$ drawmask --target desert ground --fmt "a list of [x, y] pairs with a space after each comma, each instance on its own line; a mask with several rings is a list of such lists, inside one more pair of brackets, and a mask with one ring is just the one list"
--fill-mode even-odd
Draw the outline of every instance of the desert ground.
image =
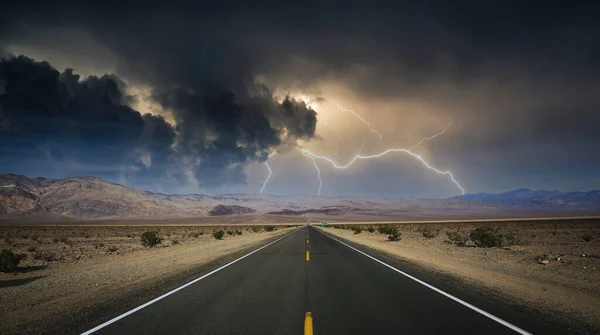
[[[3, 324], [1, 333], [14, 334], [60, 333], [62, 328], [75, 329], [78, 324], [89, 324], [136, 306], [250, 250], [286, 234], [296, 228], [287, 220], [274, 224], [276, 220], [260, 221], [256, 219], [248, 220], [252, 225], [242, 223], [244, 215], [219, 222], [199, 220], [96, 220], [56, 224], [0, 225], [0, 249], [9, 249], [24, 258], [15, 272], [0, 274], [0, 316]], [[570, 219], [500, 220], [435, 222], [395, 221], [331, 223], [323, 231], [360, 245], [383, 252], [388, 257], [399, 258], [461, 282], [495, 299], [507, 300], [581, 329], [589, 329], [591, 334], [600, 329], [600, 219], [590, 217]], [[493, 227], [503, 238], [503, 244], [495, 247], [476, 247], [470, 236], [475, 227]], [[154, 231], [163, 240], [154, 247], [142, 246], [141, 235], [148, 231]], [[400, 241], [389, 241], [389, 232], [379, 233], [382, 227], [398, 229]], [[217, 240], [212, 233], [222, 230], [223, 240]], [[303, 224], [301, 218], [295, 217], [296, 223]]]
[[[190, 226], [45, 226], [30, 226], [0, 227], [0, 249], [9, 249], [26, 257], [14, 273], [0, 273], [0, 318], [2, 322], [1, 334], [25, 334], [61, 333], [62, 327], [72, 328], [90, 318], [102, 315], [104, 307], [108, 313], [142, 303], [153, 298], [160, 292], [181, 284], [235, 256], [290, 232], [295, 227], [282, 225]], [[164, 240], [153, 247], [143, 247], [140, 236], [147, 231], [153, 231]], [[221, 240], [217, 240], [211, 233], [222, 230], [224, 234]]]
[[[579, 329], [586, 328], [594, 332], [600, 330], [600, 219], [553, 219], [532, 221], [484, 222], [406, 223], [387, 224], [398, 228], [400, 241], [390, 241], [387, 234], [378, 233], [378, 227], [383, 225], [361, 224], [334, 224], [322, 229], [326, 232], [347, 241], [362, 245], [427, 268], [470, 285], [485, 294], [536, 310], [547, 316], [572, 325]], [[474, 228], [482, 226], [492, 227], [505, 238], [501, 247], [476, 247], [468, 236]]]

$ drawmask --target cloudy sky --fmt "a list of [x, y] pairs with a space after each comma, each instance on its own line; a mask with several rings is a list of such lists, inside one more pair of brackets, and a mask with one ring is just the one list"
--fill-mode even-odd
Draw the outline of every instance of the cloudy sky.
[[[263, 192], [270, 194], [317, 194], [320, 186], [315, 165], [320, 169], [321, 194], [384, 197], [449, 197], [461, 193], [460, 186], [468, 192], [500, 192], [522, 187], [539, 189], [580, 190], [600, 189], [600, 56], [598, 4], [580, 1], [399, 1], [391, 8], [372, 1], [340, 5], [306, 2], [257, 4], [253, 2], [177, 4], [177, 0], [154, 6], [124, 0], [119, 7], [93, 7], [85, 3], [47, 2], [10, 5], [0, 16], [0, 172], [59, 178], [88, 174], [146, 190], [173, 193], [259, 193], [268, 175], [267, 159], [273, 173]], [[359, 159], [345, 169], [337, 169], [331, 164], [346, 165], [357, 155], [377, 155], [389, 149], [410, 149], [363, 160]], [[442, 135], [421, 141], [446, 129]]]

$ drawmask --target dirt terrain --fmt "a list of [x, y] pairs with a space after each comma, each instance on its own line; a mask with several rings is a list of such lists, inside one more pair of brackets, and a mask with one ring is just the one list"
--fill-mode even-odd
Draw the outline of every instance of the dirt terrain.
[[[600, 331], [600, 220], [596, 219], [581, 220], [548, 220], [544, 221], [445, 223], [433, 224], [413, 223], [395, 224], [401, 234], [400, 241], [388, 241], [388, 234], [380, 234], [374, 225], [330, 225], [325, 231], [339, 237], [379, 250], [452, 277], [456, 277], [469, 284], [473, 284], [484, 292], [536, 310], [579, 328], [584, 327]], [[498, 232], [506, 237], [504, 246], [491, 248], [475, 247], [470, 239], [464, 243], [452, 244], [446, 232], [455, 233], [468, 238], [470, 232], [477, 226], [488, 226], [499, 228]], [[359, 234], [354, 231], [358, 226], [363, 230]], [[369, 233], [369, 226], [376, 230]]]
[[[82, 321], [91, 308], [105, 304], [112, 304], [121, 297], [145, 290], [156, 296], [155, 288], [164, 288], [163, 282], [171, 280], [178, 285], [188, 280], [201, 267], [222, 257], [255, 247], [295, 228], [282, 226], [211, 226], [162, 227], [92, 226], [88, 227], [74, 226], [34, 226], [30, 227], [0, 227], [0, 249], [9, 249], [26, 256], [15, 273], [0, 273], [0, 318], [2, 322], [2, 333], [22, 334], [27, 333], [52, 333], [48, 324], [59, 325]], [[146, 231], [156, 231], [163, 241], [153, 248], [143, 247], [139, 236]], [[225, 233], [222, 240], [214, 239], [212, 232], [222, 229]], [[114, 311], [116, 306], [109, 308]]]

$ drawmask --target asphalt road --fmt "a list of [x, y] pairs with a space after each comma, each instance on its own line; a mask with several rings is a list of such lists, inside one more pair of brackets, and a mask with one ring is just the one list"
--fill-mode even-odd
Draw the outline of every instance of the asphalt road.
[[[360, 253], [312, 228], [303, 227], [290, 235], [233, 264], [98, 330], [98, 334], [304, 334], [307, 311], [311, 313], [314, 334], [517, 334], [506, 326]], [[488, 300], [484, 297], [426, 272], [420, 272], [407, 265], [389, 263], [397, 269], [408, 272], [421, 280], [472, 304], [483, 311], [534, 334], [557, 334], [561, 331], [508, 305]], [[310, 259], [306, 261], [308, 249]]]

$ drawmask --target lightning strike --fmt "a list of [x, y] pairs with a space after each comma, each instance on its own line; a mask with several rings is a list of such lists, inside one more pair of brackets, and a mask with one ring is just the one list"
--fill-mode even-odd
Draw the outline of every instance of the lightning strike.
[[356, 116], [359, 120], [368, 126], [369, 130], [373, 133], [377, 134], [380, 139], [380, 143], [381, 142], [383, 141], [383, 137], [380, 132], [372, 128], [371, 124], [365, 120], [357, 113], [352, 110], [343, 107], [338, 103], [336, 103], [337, 107], [342, 111], [347, 112], [349, 112]]
[[447, 126], [441, 131], [429, 137], [424, 137], [418, 142], [409, 149], [407, 150], [412, 150], [419, 146], [420, 145], [425, 141], [427, 141], [432, 140], [441, 135], [445, 133], [451, 126], [451, 122], [449, 122]]
[[272, 171], [270, 166], [267, 160], [276, 154], [276, 152], [274, 152], [270, 154], [265, 162], [265, 166], [267, 167], [269, 173], [266, 179], [263, 183], [261, 190], [260, 189], [260, 194], [262, 194], [264, 190], [272, 175]]
[[435, 172], [441, 175], [445, 175], [449, 176], [451, 181], [461, 190], [462, 194], [465, 194], [465, 190], [455, 179], [453, 175], [450, 171], [442, 171], [432, 166], [424, 160], [421, 156], [410, 151], [411, 150], [403, 149], [392, 148], [377, 154], [365, 156], [359, 154], [353, 157], [348, 163], [344, 165], [340, 165], [333, 160], [325, 156], [316, 155], [309, 150], [302, 147], [302, 153], [318, 159], [324, 160], [332, 164], [333, 167], [337, 169], [345, 169], [349, 167], [353, 164], [358, 160], [363, 160], [377, 158], [381, 157], [390, 153], [398, 152], [405, 153], [420, 161], [426, 168]]
[[317, 172], [317, 176], [319, 181], [319, 185], [318, 194], [320, 197], [322, 186], [323, 186], [323, 182], [320, 175], [321, 172], [320, 169], [317, 164], [315, 158], [303, 152], [303, 155], [311, 159]]

